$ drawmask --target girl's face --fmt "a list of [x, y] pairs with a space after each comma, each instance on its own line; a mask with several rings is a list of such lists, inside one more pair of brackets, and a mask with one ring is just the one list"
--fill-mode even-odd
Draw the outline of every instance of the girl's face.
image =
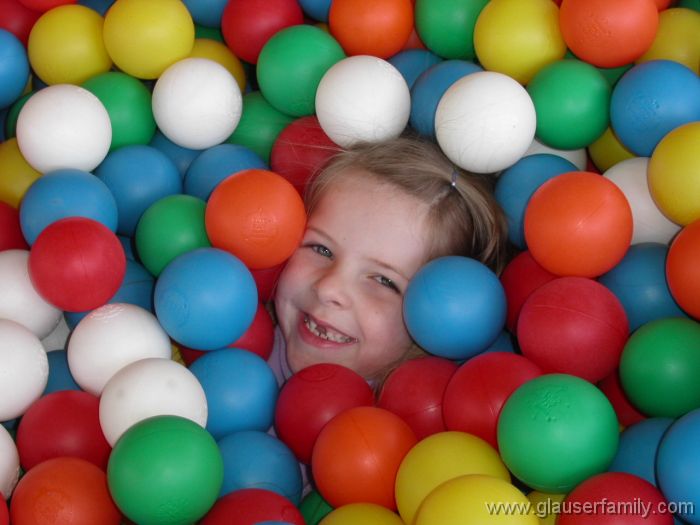
[[402, 303], [408, 282], [426, 260], [428, 233], [425, 223], [426, 205], [417, 199], [389, 186], [380, 184], [362, 172], [347, 171], [326, 192], [309, 218], [301, 245], [291, 257], [280, 277], [275, 300], [276, 311], [281, 329], [287, 344], [287, 359], [293, 372], [317, 363], [334, 363], [348, 367], [366, 378], [372, 377], [402, 357], [412, 345], [403, 321]]

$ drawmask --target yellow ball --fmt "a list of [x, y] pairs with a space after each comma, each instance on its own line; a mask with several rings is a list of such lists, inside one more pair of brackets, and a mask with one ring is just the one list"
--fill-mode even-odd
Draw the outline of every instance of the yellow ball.
[[246, 75], [240, 60], [235, 56], [227, 46], [220, 42], [205, 38], [197, 38], [195, 42], [189, 57], [209, 59], [218, 63], [228, 70], [235, 79], [241, 91], [244, 92], [246, 83]]
[[552, 0], [491, 0], [480, 13], [474, 29], [474, 41], [475, 51], [479, 61], [485, 69], [506, 74], [522, 84], [527, 84], [541, 68], [564, 57], [566, 52], [566, 46], [559, 28], [559, 9]]
[[34, 71], [45, 83], [51, 85], [61, 83], [80, 84], [95, 75], [109, 71], [113, 64], [104, 45], [103, 34], [103, 18], [96, 11], [81, 5], [63, 5], [45, 12], [32, 27], [28, 42], [28, 57]]
[[439, 485], [451, 479], [468, 474], [482, 474], [495, 477], [510, 482], [510, 475], [495, 449], [484, 440], [468, 433], [451, 431], [434, 434], [424, 439], [412, 448], [401, 463], [397, 476], [395, 490], [398, 510], [405, 523], [411, 523], [419, 507], [427, 495]]
[[672, 221], [685, 226], [700, 218], [700, 154], [700, 122], [693, 122], [676, 128], [664, 137], [659, 143], [652, 154], [647, 171], [649, 188], [652, 196], [659, 209]]
[[29, 165], [22, 155], [19, 149], [16, 138], [12, 138], [4, 142], [0, 143], [0, 200], [18, 208], [24, 195], [33, 182], [41, 176], [41, 173]]
[[700, 13], [692, 9], [684, 8], [673, 8], [662, 11], [659, 15], [659, 24], [655, 38], [651, 46], [644, 55], [638, 59], [637, 63], [660, 59], [672, 60], [683, 64], [700, 75]]
[[106, 13], [104, 24], [104, 39], [107, 51], [116, 65], [126, 73], [141, 79], [154, 79], [160, 76], [162, 72], [174, 63], [189, 56], [194, 43], [195, 33], [194, 23], [189, 12], [181, 0], [117, 0]]
[[502, 479], [481, 475], [466, 475], [448, 481], [439, 486], [426, 497], [417, 514], [413, 525], [539, 525], [539, 520], [532, 510], [529, 500], [515, 487]]
[[634, 158], [635, 154], [629, 151], [619, 140], [609, 126], [604, 133], [598, 139], [588, 146], [588, 151], [592, 161], [601, 172], [607, 171], [611, 167], [624, 160]]
[[355, 503], [339, 507], [335, 509], [323, 518], [319, 525], [405, 525], [399, 516], [382, 506], [369, 503]]
[[558, 514], [562, 502], [566, 496], [566, 494], [553, 494], [536, 491], [532, 491], [527, 496], [528, 500], [533, 504], [535, 513], [539, 519], [540, 525], [555, 525]]

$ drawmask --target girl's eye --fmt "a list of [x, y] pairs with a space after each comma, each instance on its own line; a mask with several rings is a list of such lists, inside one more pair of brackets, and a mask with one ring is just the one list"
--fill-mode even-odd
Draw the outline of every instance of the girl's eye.
[[376, 277], [377, 282], [378, 282], [382, 285], [396, 292], [396, 293], [400, 293], [399, 289], [398, 288], [394, 282], [390, 279], [385, 277], [385, 276], [380, 275]]
[[322, 245], [318, 244], [314, 244], [309, 247], [315, 252], [321, 255], [321, 256], [331, 258], [333, 254], [332, 253], [329, 249]]

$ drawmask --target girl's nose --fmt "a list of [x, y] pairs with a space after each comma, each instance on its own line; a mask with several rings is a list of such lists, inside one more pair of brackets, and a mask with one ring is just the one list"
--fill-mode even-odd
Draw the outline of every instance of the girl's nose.
[[313, 289], [319, 300], [322, 304], [338, 306], [343, 307], [349, 305], [349, 296], [346, 280], [339, 268], [335, 267], [330, 267], [320, 274], [314, 283]]

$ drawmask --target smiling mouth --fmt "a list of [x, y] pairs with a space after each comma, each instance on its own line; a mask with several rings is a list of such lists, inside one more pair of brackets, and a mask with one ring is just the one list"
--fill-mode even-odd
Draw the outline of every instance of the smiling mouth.
[[357, 342], [356, 339], [336, 331], [328, 327], [317, 324], [309, 315], [304, 314], [304, 323], [308, 330], [314, 335], [322, 339], [332, 342], [345, 344]]

